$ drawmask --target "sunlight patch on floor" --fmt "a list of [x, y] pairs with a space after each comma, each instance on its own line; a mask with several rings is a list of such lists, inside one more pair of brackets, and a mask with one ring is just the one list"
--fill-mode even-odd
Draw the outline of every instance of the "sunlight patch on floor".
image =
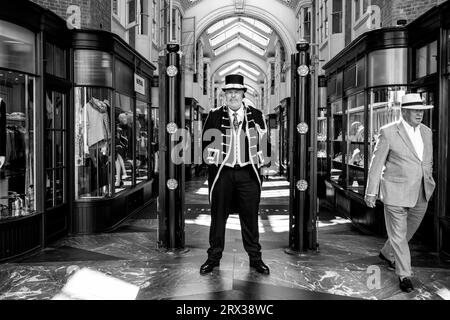
[[284, 186], [288, 186], [290, 185], [288, 181], [264, 181], [263, 184], [263, 188], [266, 187], [275, 187]]
[[289, 195], [289, 189], [281, 189], [279, 190], [263, 190], [261, 193], [261, 198], [271, 198], [284, 197], [288, 197]]
[[[199, 216], [193, 219], [185, 219], [185, 224], [204, 226], [210, 227], [211, 219], [210, 215], [202, 214], [199, 215]], [[229, 215], [226, 226], [226, 229], [232, 230], [236, 230], [240, 231], [241, 229], [239, 217], [239, 215], [235, 214], [231, 215]], [[263, 233], [265, 232], [263, 224], [261, 220], [259, 218], [258, 223], [259, 233]]]
[[319, 229], [320, 227], [324, 227], [331, 226], [341, 224], [346, 224], [351, 223], [351, 220], [345, 218], [339, 217], [335, 217], [335, 219], [328, 220], [324, 221], [320, 221], [320, 217], [319, 220]]
[[289, 232], [289, 215], [269, 215], [268, 218], [271, 230], [275, 233]]

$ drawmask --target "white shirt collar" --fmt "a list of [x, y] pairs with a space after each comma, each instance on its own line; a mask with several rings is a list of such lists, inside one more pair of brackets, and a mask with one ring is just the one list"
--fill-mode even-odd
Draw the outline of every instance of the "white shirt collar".
[[406, 130], [410, 131], [415, 133], [417, 128], [418, 129], [420, 130], [420, 124], [416, 127], [415, 128], [410, 125], [402, 118], [401, 119], [401, 120], [403, 124], [404, 125]]
[[242, 121], [244, 118], [244, 104], [242, 104], [240, 108], [237, 111], [233, 111], [232, 109], [228, 107], [228, 110], [231, 121], [234, 113], [237, 112], [237, 116], [239, 121]]

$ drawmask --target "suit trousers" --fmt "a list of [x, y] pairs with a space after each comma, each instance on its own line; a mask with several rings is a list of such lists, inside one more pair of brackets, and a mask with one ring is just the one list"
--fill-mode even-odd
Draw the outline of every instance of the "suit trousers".
[[226, 223], [229, 215], [234, 209], [238, 210], [241, 228], [241, 232], [244, 248], [248, 253], [250, 260], [256, 260], [261, 259], [261, 247], [259, 242], [258, 215], [261, 191], [259, 183], [251, 165], [240, 168], [233, 168], [224, 166], [215, 184], [211, 198], [211, 222], [209, 238], [210, 247], [207, 251], [209, 259], [216, 261], [221, 259], [225, 244], [225, 239]]
[[428, 203], [425, 198], [424, 192], [422, 184], [418, 199], [416, 205], [413, 207], [404, 207], [388, 205], [384, 205], [385, 222], [388, 235], [388, 239], [381, 251], [383, 255], [392, 261], [395, 261], [396, 270], [395, 271], [398, 276], [405, 277], [409, 277], [412, 275], [411, 264], [411, 257], [408, 243], [418, 229], [427, 209]]

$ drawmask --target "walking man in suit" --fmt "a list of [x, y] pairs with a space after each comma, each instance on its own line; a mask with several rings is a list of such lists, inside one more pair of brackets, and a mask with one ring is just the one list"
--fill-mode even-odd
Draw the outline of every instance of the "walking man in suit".
[[432, 138], [432, 131], [426, 126], [422, 124], [424, 110], [434, 107], [423, 104], [420, 94], [412, 93], [403, 96], [401, 105], [402, 119], [382, 127], [373, 154], [369, 169], [365, 200], [367, 206], [374, 208], [378, 194], [384, 205], [385, 220], [388, 238], [378, 257], [388, 262], [390, 269], [394, 269], [399, 278], [401, 291], [410, 292], [414, 290], [411, 280], [411, 259], [408, 243], [420, 225], [435, 187], [435, 182], [432, 176], [433, 161]]
[[263, 142], [266, 141], [267, 128], [261, 111], [245, 104], [243, 100], [246, 90], [242, 75], [233, 74], [226, 76], [224, 90], [226, 98], [226, 105], [211, 110], [205, 122], [203, 130], [203, 156], [208, 166], [208, 175], [209, 197], [211, 208], [211, 223], [209, 237], [208, 259], [200, 268], [201, 275], [212, 272], [214, 268], [219, 266], [225, 243], [225, 236], [226, 222], [230, 213], [239, 212], [242, 238], [245, 249], [249, 255], [250, 267], [263, 274], [269, 274], [269, 268], [264, 263], [261, 256], [261, 246], [259, 242], [258, 217], [259, 206], [262, 182], [259, 169], [265, 163]]

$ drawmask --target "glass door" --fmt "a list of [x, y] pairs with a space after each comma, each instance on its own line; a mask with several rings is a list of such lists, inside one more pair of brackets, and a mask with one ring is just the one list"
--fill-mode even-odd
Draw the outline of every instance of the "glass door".
[[67, 161], [66, 157], [67, 153], [67, 128], [66, 124], [67, 100], [67, 95], [58, 91], [46, 90], [46, 108], [44, 114], [44, 123], [45, 140], [44, 144], [45, 156], [45, 205], [46, 209], [55, 208], [67, 203], [66, 179], [67, 175]]

